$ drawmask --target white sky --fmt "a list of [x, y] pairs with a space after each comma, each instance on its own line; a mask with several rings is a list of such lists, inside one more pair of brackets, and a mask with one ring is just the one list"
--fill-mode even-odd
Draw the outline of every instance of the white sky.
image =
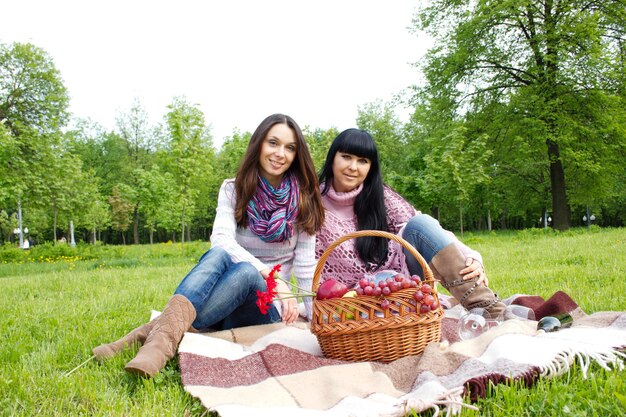
[[252, 132], [265, 116], [278, 112], [289, 114], [303, 127], [344, 129], [355, 125], [357, 107], [380, 99], [386, 102], [403, 89], [418, 82], [420, 74], [411, 64], [418, 61], [430, 44], [426, 37], [410, 33], [408, 29], [419, 0], [181, 0], [177, 1], [113, 0], [0, 0], [0, 43], [30, 42], [50, 53], [71, 95], [70, 111], [77, 117], [90, 118], [110, 130], [115, 127], [115, 117], [120, 112], [127, 112], [135, 97], [140, 100], [154, 123], [160, 122], [174, 96], [183, 95], [199, 105], [212, 129], [216, 147], [236, 128]]

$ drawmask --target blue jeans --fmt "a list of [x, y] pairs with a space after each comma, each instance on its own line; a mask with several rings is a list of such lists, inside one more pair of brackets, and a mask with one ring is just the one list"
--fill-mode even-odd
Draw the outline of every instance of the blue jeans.
[[209, 250], [201, 257], [197, 264], [185, 277], [176, 289], [175, 294], [183, 295], [192, 303], [196, 310], [196, 318], [192, 325], [196, 330], [205, 330], [209, 329], [222, 330], [239, 327], [277, 322], [281, 320], [278, 310], [272, 305], [266, 315], [262, 314], [256, 304], [257, 297], [256, 290], [267, 291], [266, 283], [259, 271], [249, 263], [245, 262], [233, 263], [229, 255], [225, 250], [216, 247]]
[[[402, 237], [416, 249], [420, 253], [428, 264], [438, 252], [450, 244], [454, 242], [454, 239], [449, 233], [443, 229], [437, 220], [430, 216], [425, 214], [419, 214], [410, 219], [403, 231]], [[407, 266], [411, 275], [416, 274], [423, 278], [423, 269], [413, 255], [405, 249], [403, 249], [406, 259]]]

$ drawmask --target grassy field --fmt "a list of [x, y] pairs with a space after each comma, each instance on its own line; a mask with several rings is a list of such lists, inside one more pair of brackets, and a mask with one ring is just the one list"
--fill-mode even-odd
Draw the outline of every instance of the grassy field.
[[[208, 247], [207, 243], [195, 242], [184, 246], [169, 244], [138, 246], [35, 247], [28, 251], [0, 247], [0, 416], [56, 416], [77, 415], [100, 416], [201, 416], [210, 414], [183, 390], [176, 360], [171, 361], [157, 377], [148, 380], [129, 375], [122, 368], [133, 356], [134, 351], [127, 351], [102, 364], [91, 361], [67, 377], [66, 373], [90, 357], [92, 347], [120, 336], [148, 319], [150, 310], [162, 308], [183, 276]], [[626, 229], [607, 229], [591, 228], [560, 233], [538, 230], [464, 235], [463, 241], [483, 254], [492, 286], [502, 297], [518, 293], [536, 294], [548, 297], [558, 290], [566, 291], [587, 312], [610, 310], [626, 311]], [[626, 412], [626, 371], [608, 372], [594, 365], [589, 379], [583, 380], [579, 369], [575, 367], [567, 374], [552, 380], [543, 380], [531, 388], [501, 385], [493, 389], [486, 398], [477, 403], [481, 412], [465, 411], [462, 416], [623, 416]]]

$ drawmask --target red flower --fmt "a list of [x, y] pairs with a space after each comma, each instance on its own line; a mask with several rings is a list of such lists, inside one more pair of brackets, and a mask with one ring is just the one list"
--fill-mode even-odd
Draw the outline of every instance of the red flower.
[[275, 276], [276, 272], [280, 271], [281, 265], [277, 263], [271, 270], [266, 279], [267, 290], [264, 292], [258, 290], [256, 291], [257, 299], [256, 304], [262, 314], [267, 314], [269, 310], [270, 305], [274, 298], [277, 292], [276, 288], [277, 286], [277, 282]]

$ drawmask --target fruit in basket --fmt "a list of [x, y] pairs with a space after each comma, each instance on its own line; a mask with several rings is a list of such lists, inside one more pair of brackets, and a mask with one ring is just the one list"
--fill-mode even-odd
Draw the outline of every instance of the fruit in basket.
[[435, 301], [435, 298], [430, 294], [425, 294], [422, 300], [422, 304], [428, 305], [429, 307], [433, 305]]
[[[418, 275], [409, 276], [390, 270], [382, 270], [373, 275], [366, 275], [359, 280], [356, 289], [357, 295], [362, 296], [362, 295], [378, 297], [381, 296], [387, 296], [393, 293], [404, 289], [413, 288], [420, 288], [422, 284]], [[423, 292], [430, 293], [433, 289], [428, 285]]]
[[433, 293], [432, 292], [432, 287], [428, 284], [424, 283], [426, 284], [422, 284], [420, 290], [421, 288], [422, 293], [427, 294]]
[[349, 288], [344, 284], [332, 278], [331, 278], [324, 281], [319, 287], [316, 294], [316, 298], [319, 300], [323, 300], [333, 298], [339, 298], [348, 292]]
[[[357, 296], [369, 296], [382, 298], [379, 301], [380, 307], [385, 310], [390, 308], [391, 302], [385, 298], [399, 291], [407, 289], [413, 289], [415, 290], [407, 301], [415, 306], [414, 309], [409, 307], [409, 311], [415, 311], [419, 313], [424, 314], [437, 310], [440, 306], [436, 296], [435, 288], [430, 284], [424, 283], [418, 275], [406, 275], [392, 271], [385, 270], [379, 272], [374, 275], [366, 275], [358, 281], [357, 285], [352, 292]], [[398, 302], [392, 301], [397, 304]]]
[[[346, 319], [350, 320], [354, 319], [354, 318], [355, 308], [346, 310], [346, 314], [345, 315]], [[343, 295], [342, 298], [355, 297], [357, 296], [357, 292], [354, 290], [350, 290]], [[341, 314], [342, 309], [338, 307], [338, 313]]]
[[432, 286], [428, 284], [424, 283], [419, 287], [413, 295], [413, 299], [420, 304], [418, 309], [420, 313], [425, 314], [431, 311], [435, 310], [439, 307], [439, 303], [433, 294]]

